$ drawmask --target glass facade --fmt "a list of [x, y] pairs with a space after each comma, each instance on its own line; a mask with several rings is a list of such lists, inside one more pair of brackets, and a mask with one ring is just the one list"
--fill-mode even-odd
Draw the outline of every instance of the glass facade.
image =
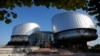
[[17, 35], [11, 36], [11, 39], [9, 43], [7, 44], [10, 45], [25, 45], [38, 46], [42, 47], [45, 46], [43, 47], [48, 46], [50, 46], [53, 41], [54, 41], [53, 37], [53, 33], [48, 31], [41, 31], [39, 32], [33, 33], [30, 35]]
[[96, 30], [90, 29], [73, 29], [75, 30], [70, 30], [61, 32], [57, 34], [59, 39], [65, 37], [70, 37], [83, 36], [81, 35], [86, 36], [92, 36], [96, 35]]
[[27, 35], [13, 35], [12, 37], [11, 35], [11, 39], [7, 44], [7, 45], [11, 45], [20, 46], [25, 46], [29, 45], [29, 36]]
[[11, 37], [11, 41], [28, 41], [28, 37], [30, 36], [27, 35], [15, 35]]
[[30, 35], [29, 40], [31, 45], [38, 46], [50, 45], [52, 41], [53, 42], [54, 41], [52, 32], [37, 32], [39, 33], [34, 33]]

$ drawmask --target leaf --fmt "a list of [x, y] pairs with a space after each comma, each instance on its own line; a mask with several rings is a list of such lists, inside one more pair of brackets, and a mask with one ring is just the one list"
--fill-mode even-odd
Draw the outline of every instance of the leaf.
[[14, 14], [12, 11], [11, 14]]
[[94, 15], [95, 14], [94, 11], [92, 11], [88, 13], [90, 15]]
[[34, 0], [34, 4], [37, 6], [40, 6], [40, 1], [38, 0]]
[[17, 18], [17, 14], [13, 12], [10, 13], [12, 14], [13, 18]]
[[17, 18], [17, 14], [13, 14], [13, 18]]
[[7, 17], [10, 17], [10, 14], [8, 12]]
[[5, 10], [1, 11], [4, 13], [7, 13], [7, 11]]
[[97, 23], [98, 26], [100, 26], [100, 23]]
[[0, 21], [3, 21], [4, 19], [4, 18], [1, 14], [0, 16]]
[[11, 23], [11, 19], [6, 19], [5, 22], [7, 24]]
[[98, 21], [100, 20], [100, 15], [97, 15], [95, 16]]

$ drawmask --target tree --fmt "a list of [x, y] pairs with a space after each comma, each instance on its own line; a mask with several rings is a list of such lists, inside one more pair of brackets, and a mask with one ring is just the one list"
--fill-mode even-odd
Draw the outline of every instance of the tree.
[[10, 18], [11, 14], [13, 18], [16, 18], [17, 16], [17, 14], [11, 11], [7, 10], [8, 9], [12, 10], [16, 7], [18, 7], [16, 6], [20, 7], [24, 6], [31, 7], [33, 3], [32, 4], [32, 0], [0, 0], [0, 10], [1, 8], [0, 13], [0, 20], [2, 21], [6, 21], [4, 22], [8, 24], [11, 23], [11, 16]]
[[100, 48], [100, 44], [97, 44], [93, 47], [96, 48]]
[[100, 0], [88, 0], [87, 4], [86, 8], [87, 6], [87, 11], [89, 15], [94, 15], [98, 22], [97, 25], [100, 26]]
[[100, 53], [100, 44], [97, 44], [93, 46], [90, 50], [90, 51], [98, 53]]
[[86, 0], [77, 0], [79, 1], [75, 0], [62, 0], [64, 1], [60, 0], [0, 0], [0, 9], [3, 9], [1, 10], [0, 11], [0, 20], [2, 21], [6, 21], [4, 22], [8, 24], [12, 21], [11, 16], [11, 14], [13, 18], [16, 18], [17, 16], [17, 14], [11, 11], [6, 10], [8, 9], [13, 10], [14, 8], [18, 6], [19, 7], [25, 6], [30, 7], [34, 4], [36, 6], [40, 6], [41, 5], [46, 7], [49, 8], [50, 6], [55, 7], [59, 9], [73, 10], [75, 10], [83, 7], [86, 2]]
[[100, 0], [0, 0], [0, 9], [3, 9], [1, 10], [0, 11], [0, 20], [2, 21], [6, 21], [4, 22], [8, 24], [12, 21], [11, 20], [10, 16], [12, 15], [13, 18], [16, 18], [17, 16], [17, 14], [13, 12], [6, 10], [8, 9], [12, 10], [16, 7], [18, 6], [19, 7], [25, 6], [30, 7], [33, 5], [38, 6], [44, 6], [48, 8], [51, 6], [52, 7], [56, 7], [58, 9], [72, 10], [76, 11], [74, 10], [81, 9], [87, 11], [89, 15], [94, 15], [96, 18], [98, 22], [98, 23], [96, 24], [100, 26]]

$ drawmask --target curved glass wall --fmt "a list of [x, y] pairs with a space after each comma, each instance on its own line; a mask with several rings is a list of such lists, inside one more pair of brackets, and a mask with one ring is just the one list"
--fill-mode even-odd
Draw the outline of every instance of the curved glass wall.
[[68, 38], [75, 37], [78, 36], [76, 37], [85, 36], [96, 36], [97, 34], [96, 35], [96, 30], [90, 29], [77, 29], [73, 30], [70, 30], [61, 32], [57, 34], [59, 39], [64, 38]]
[[29, 36], [27, 35], [14, 35], [10, 37], [12, 38], [11, 39], [7, 44], [7, 45], [11, 45], [24, 46], [29, 45]]
[[30, 36], [30, 40], [29, 38], [31, 45], [37, 46], [50, 45], [53, 40], [54, 42], [53, 37], [53, 36], [52, 32], [40, 32], [38, 33], [34, 33], [31, 35]]
[[28, 41], [28, 37], [30, 36], [27, 35], [15, 35], [11, 37], [11, 41]]

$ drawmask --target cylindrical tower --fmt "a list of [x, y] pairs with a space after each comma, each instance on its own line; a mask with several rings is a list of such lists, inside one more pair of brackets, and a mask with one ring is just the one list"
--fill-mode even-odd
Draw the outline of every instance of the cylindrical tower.
[[[17, 44], [15, 45], [19, 44], [18, 42], [20, 42], [21, 45], [21, 41], [22, 42], [29, 42], [29, 36], [33, 33], [41, 31], [40, 30], [40, 26], [38, 24], [34, 23], [22, 23], [24, 24], [20, 24], [14, 27], [13, 30], [11, 37], [10, 43], [8, 44]], [[26, 44], [27, 43], [22, 43], [22, 44]]]
[[56, 14], [55, 17], [54, 15], [52, 19], [53, 31], [55, 38], [56, 41], [61, 41], [62, 43], [69, 42], [77, 43], [86, 42], [91, 40], [95, 40], [97, 37], [96, 31], [97, 32], [94, 24], [90, 17], [83, 14], [78, 13], [74, 12], [66, 12], [64, 13]]
[[13, 29], [12, 36], [17, 35], [29, 35], [35, 32], [41, 31], [40, 30], [40, 26], [38, 24], [34, 23], [23, 23], [21, 24], [20, 24], [14, 27]]

